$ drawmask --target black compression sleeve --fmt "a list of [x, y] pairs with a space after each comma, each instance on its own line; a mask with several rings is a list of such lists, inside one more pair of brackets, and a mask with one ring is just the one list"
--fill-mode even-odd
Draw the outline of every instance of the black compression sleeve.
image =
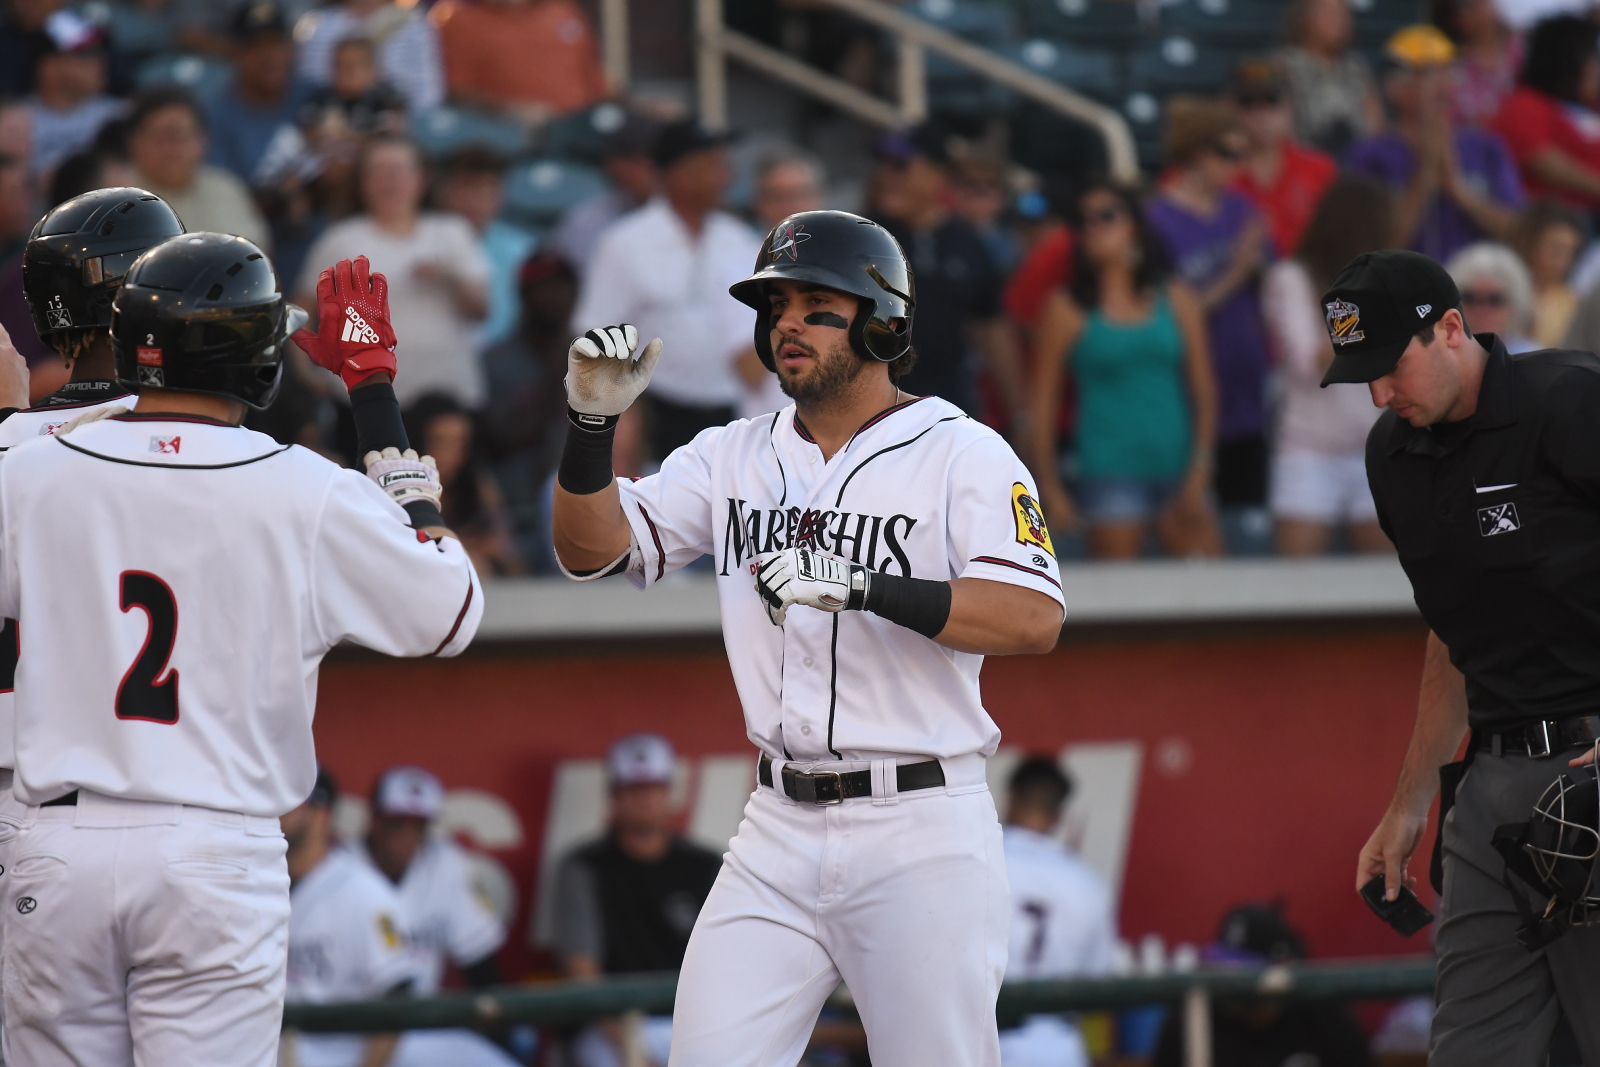
[[951, 583], [879, 573], [871, 574], [863, 608], [933, 640], [946, 627], [950, 613], [953, 593]]
[[612, 447], [619, 416], [599, 416], [583, 414], [568, 408], [568, 433], [558, 469], [558, 482], [565, 491], [574, 495], [591, 495], [609, 486], [614, 479], [612, 464]]
[[414, 529], [420, 530], [430, 527], [444, 527], [446, 523], [438, 507], [430, 500], [424, 499], [406, 503], [403, 507], [411, 519], [411, 524]]
[[349, 392], [357, 439], [357, 456], [363, 458], [371, 451], [381, 452], [389, 446], [404, 452], [410, 446], [392, 383], [385, 382], [361, 385]]

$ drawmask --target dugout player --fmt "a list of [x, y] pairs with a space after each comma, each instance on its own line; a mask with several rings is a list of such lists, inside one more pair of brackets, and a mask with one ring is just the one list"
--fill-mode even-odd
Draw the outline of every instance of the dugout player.
[[343, 373], [371, 451], [368, 478], [239, 426], [247, 408], [269, 405], [282, 377], [284, 343], [304, 314], [283, 300], [272, 265], [248, 240], [198, 232], [163, 242], [134, 261], [115, 300], [112, 334], [118, 380], [139, 394], [135, 409], [16, 445], [0, 464], [0, 615], [17, 618], [31, 654], [20, 657], [16, 684], [16, 798], [28, 806], [0, 896], [7, 955], [3, 981], [7, 1060], [31, 1064], [228, 1063], [264, 1067], [275, 1062], [284, 990], [288, 883], [279, 818], [310, 793], [315, 776], [311, 727], [317, 670], [324, 652], [344, 639], [393, 655], [456, 654], [473, 636], [483, 603], [468, 556], [438, 521], [438, 473], [407, 451], [389, 379], [395, 367], [384, 280], [359, 260], [330, 267], [319, 284], [320, 332], [294, 335], [315, 361]]
[[1517, 941], [1525, 910], [1543, 911], [1546, 902], [1510, 878], [1490, 839], [1501, 824], [1525, 822], [1538, 796], [1595, 737], [1600, 704], [1600, 359], [1586, 352], [1547, 350], [1510, 357], [1499, 337], [1470, 334], [1452, 278], [1433, 260], [1410, 251], [1382, 251], [1352, 260], [1323, 298], [1335, 356], [1323, 383], [1368, 383], [1374, 403], [1387, 408], [1367, 438], [1367, 472], [1381, 525], [1396, 546], [1429, 633], [1415, 728], [1389, 808], [1359, 855], [1357, 883], [1383, 875], [1390, 899], [1416, 879], [1407, 866], [1422, 838], [1441, 772], [1470, 730], [1466, 770], [1442, 823], [1442, 894], [1436, 940], [1439, 968], [1430, 1055], [1434, 1067], [1543, 1065], [1558, 1017], [1565, 1012], [1588, 1064], [1600, 1061], [1600, 928], [1578, 927], [1533, 952]]
[[713, 556], [729, 657], [751, 740], [760, 750], [758, 786], [689, 942], [674, 1012], [673, 1067], [796, 1064], [826, 996], [842, 976], [853, 992], [877, 1067], [999, 1063], [994, 1005], [1006, 957], [1008, 898], [998, 819], [983, 774], [1000, 734], [981, 704], [977, 679], [984, 655], [1046, 652], [1056, 644], [1063, 612], [1057, 568], [1027, 470], [999, 436], [942, 399], [907, 396], [895, 384], [916, 358], [908, 342], [915, 302], [913, 277], [901, 247], [879, 225], [843, 212], [815, 211], [786, 218], [764, 241], [753, 276], [729, 290], [756, 310], [755, 347], [795, 403], [772, 415], [704, 430], [645, 480], [618, 483], [610, 469], [610, 433], [645, 386], [661, 350], [654, 340], [634, 359], [637, 333], [625, 325], [593, 330], [571, 346], [567, 381], [571, 424], [555, 494], [554, 537], [559, 560], [574, 578], [622, 572], [646, 588], [704, 554]]

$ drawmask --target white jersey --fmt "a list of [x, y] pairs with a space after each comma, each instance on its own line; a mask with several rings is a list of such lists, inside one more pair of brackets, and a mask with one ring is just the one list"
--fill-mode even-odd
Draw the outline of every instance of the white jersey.
[[315, 776], [312, 724], [320, 659], [345, 639], [391, 655], [456, 654], [470, 641], [482, 614], [482, 594], [467, 555], [453, 538], [436, 544], [409, 526], [405, 512], [367, 478], [297, 446], [281, 446], [265, 435], [201, 418], [119, 415], [15, 447], [0, 465], [0, 614], [19, 619], [26, 654], [19, 661], [16, 692], [16, 792], [24, 803], [37, 804], [78, 788], [124, 799], [178, 803], [265, 816], [281, 816], [309, 795]]
[[944, 400], [930, 397], [899, 404], [871, 420], [827, 463], [791, 406], [769, 416], [709, 429], [669, 456], [657, 475], [621, 485], [621, 500], [633, 536], [629, 572], [636, 585], [647, 586], [705, 553], [714, 556], [724, 637], [751, 741], [771, 757], [796, 761], [857, 760], [913, 755], [946, 758], [995, 751], [1000, 733], [981, 703], [978, 680], [983, 656], [953, 650], [869, 612], [790, 607], [783, 628], [770, 622], [753, 585], [756, 558], [802, 544], [890, 574], [942, 581], [968, 576], [1031, 588], [1061, 602], [1059, 575], [1030, 474], [1003, 439]]
[[[499, 949], [507, 934], [490, 901], [473, 886], [471, 864], [464, 850], [449, 840], [436, 840], [425, 843], [410, 862], [398, 887], [403, 923], [414, 962], [415, 991], [418, 996], [430, 995], [439, 990], [447, 958], [459, 965], [475, 963]], [[363, 845], [361, 855], [372, 862]]]
[[[413, 977], [412, 960], [406, 951], [399, 897], [385, 878], [347, 848], [336, 847], [291, 890], [286, 1001], [293, 1003], [318, 1003], [381, 998]], [[300, 1067], [354, 1067], [361, 1063], [366, 1039], [360, 1035], [334, 1034], [300, 1034], [295, 1058]]]
[[1098, 872], [1051, 837], [1010, 824], [1004, 828], [1004, 853], [1011, 894], [1010, 954], [1005, 975], [1008, 980], [1096, 976], [1112, 973], [1115, 961], [1116, 919], [1108, 888]]
[[[17, 411], [0, 422], [0, 458], [11, 448], [40, 436], [48, 436], [77, 416], [97, 408], [117, 406], [131, 407], [137, 399], [109, 382], [69, 383], [41, 405]], [[0, 625], [0, 768], [14, 768], [14, 692], [17, 661], [20, 650], [18, 628], [14, 619], [6, 618]], [[94, 399], [73, 400], [75, 393]]]

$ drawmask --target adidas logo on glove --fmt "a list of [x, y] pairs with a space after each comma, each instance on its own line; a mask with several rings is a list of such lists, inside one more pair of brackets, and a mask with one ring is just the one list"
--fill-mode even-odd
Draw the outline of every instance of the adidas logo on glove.
[[373, 345], [381, 345], [381, 340], [376, 331], [351, 307], [345, 307], [346, 320], [342, 332], [341, 341], [346, 342]]

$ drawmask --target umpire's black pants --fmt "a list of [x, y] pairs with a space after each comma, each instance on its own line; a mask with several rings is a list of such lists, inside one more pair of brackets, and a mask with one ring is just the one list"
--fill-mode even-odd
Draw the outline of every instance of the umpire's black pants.
[[1563, 1008], [1587, 1064], [1600, 1065], [1600, 926], [1571, 929], [1542, 951], [1529, 953], [1514, 936], [1523, 920], [1511, 893], [1519, 893], [1528, 907], [1541, 912], [1546, 901], [1513, 876], [1507, 881], [1503, 860], [1490, 843], [1497, 826], [1527, 820], [1538, 797], [1584, 749], [1576, 748], [1549, 758], [1477, 753], [1460, 786], [1443, 828], [1443, 897], [1436, 941], [1439, 967], [1429, 1067], [1544, 1067], [1552, 1035]]

